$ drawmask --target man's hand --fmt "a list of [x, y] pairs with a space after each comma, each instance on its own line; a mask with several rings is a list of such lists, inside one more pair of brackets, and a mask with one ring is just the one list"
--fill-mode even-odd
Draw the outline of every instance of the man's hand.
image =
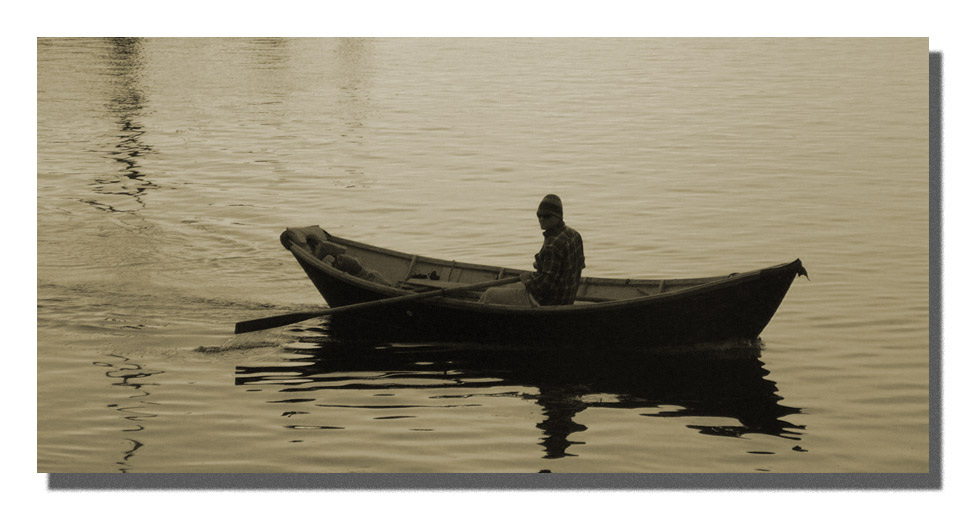
[[526, 284], [527, 281], [532, 277], [532, 273], [524, 271], [525, 272], [521, 272], [520, 277], [520, 282]]

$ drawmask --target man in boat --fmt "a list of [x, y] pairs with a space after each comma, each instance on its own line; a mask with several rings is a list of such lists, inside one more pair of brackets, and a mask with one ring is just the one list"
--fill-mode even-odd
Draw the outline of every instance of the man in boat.
[[521, 274], [521, 283], [504, 287], [495, 287], [487, 290], [480, 299], [482, 303], [534, 306], [569, 305], [574, 303], [582, 270], [585, 266], [582, 239], [579, 233], [565, 224], [563, 218], [562, 201], [557, 195], [549, 194], [544, 197], [537, 208], [537, 217], [544, 236], [544, 242], [539, 252], [535, 255], [534, 272]]

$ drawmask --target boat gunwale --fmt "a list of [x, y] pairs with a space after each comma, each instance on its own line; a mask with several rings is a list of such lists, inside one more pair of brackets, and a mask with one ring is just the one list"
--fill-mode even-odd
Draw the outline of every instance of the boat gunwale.
[[[685, 299], [694, 294], [699, 294], [713, 288], [726, 288], [759, 278], [762, 273], [786, 268], [801, 263], [797, 258], [795, 261], [750, 271], [713, 277], [682, 279], [665, 279], [665, 285], [686, 284], [690, 282], [700, 282], [684, 288], [670, 290], [657, 294], [606, 301], [566, 305], [557, 305], [534, 307], [525, 307], [513, 305], [487, 304], [443, 296], [431, 298], [426, 300], [440, 306], [492, 312], [542, 314], [606, 311]], [[296, 258], [331, 277], [353, 286], [375, 293], [392, 296], [410, 295], [417, 292], [372, 282], [349, 274], [323, 262], [302, 246], [293, 243], [287, 247]], [[453, 261], [416, 255], [422, 263], [445, 265], [497, 272], [502, 270], [512, 276], [525, 271], [511, 268]], [[415, 255], [334, 236], [323, 230], [330, 242], [405, 259]], [[663, 280], [651, 280], [594, 277], [581, 277], [582, 283], [596, 285], [608, 284], [616, 286], [635, 286], [659, 283]]]

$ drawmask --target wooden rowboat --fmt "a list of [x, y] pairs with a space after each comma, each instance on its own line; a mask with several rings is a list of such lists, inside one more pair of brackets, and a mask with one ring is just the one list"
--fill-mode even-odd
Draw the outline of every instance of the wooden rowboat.
[[[754, 271], [702, 278], [655, 280], [582, 277], [575, 305], [530, 307], [478, 303], [480, 291], [464, 291], [416, 301], [412, 300], [340, 314], [330, 319], [343, 327], [390, 332], [412, 338], [510, 345], [636, 349], [642, 346], [687, 345], [756, 340], [778, 308], [795, 277], [807, 274], [800, 260]], [[518, 275], [522, 270], [443, 260], [398, 252], [330, 235], [318, 226], [287, 229], [281, 236], [282, 245], [289, 249], [330, 307], [339, 307], [439, 289], [451, 289]]]

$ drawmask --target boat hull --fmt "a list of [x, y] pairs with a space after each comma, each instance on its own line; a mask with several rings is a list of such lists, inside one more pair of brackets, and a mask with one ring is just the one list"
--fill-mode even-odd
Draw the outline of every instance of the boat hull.
[[[636, 350], [643, 346], [686, 346], [754, 341], [773, 317], [796, 276], [806, 274], [802, 264], [797, 261], [748, 273], [734, 274], [690, 288], [658, 295], [579, 305], [529, 308], [483, 305], [474, 301], [440, 297], [333, 315], [328, 326], [342, 333], [387, 334], [399, 339], [452, 342], [467, 342], [512, 345]], [[397, 296], [407, 292], [393, 287], [377, 285], [348, 275], [322, 263], [283, 234], [283, 243], [290, 250], [331, 308]]]

